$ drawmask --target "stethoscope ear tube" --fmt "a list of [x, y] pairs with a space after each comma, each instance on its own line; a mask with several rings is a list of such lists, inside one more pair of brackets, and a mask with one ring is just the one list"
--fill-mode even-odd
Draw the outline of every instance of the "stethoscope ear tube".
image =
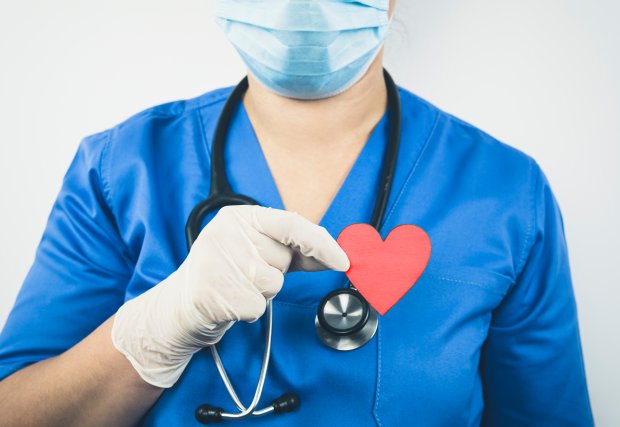
[[201, 423], [205, 424], [218, 423], [224, 420], [237, 420], [252, 416], [261, 416], [272, 412], [277, 415], [294, 411], [300, 406], [300, 398], [296, 393], [289, 392], [272, 401], [270, 406], [259, 410], [257, 407], [262, 394], [267, 372], [271, 350], [271, 341], [273, 326], [273, 315], [272, 300], [267, 303], [266, 315], [265, 315], [267, 330], [265, 336], [265, 347], [258, 382], [252, 402], [248, 407], [244, 406], [238, 396], [227, 374], [216, 347], [212, 345], [210, 348], [218, 371], [230, 396], [240, 412], [238, 413], [226, 413], [223, 408], [216, 407], [209, 404], [200, 405], [195, 412], [196, 419]]
[[374, 211], [370, 223], [378, 232], [382, 226], [392, 188], [398, 157], [400, 147], [402, 128], [402, 107], [400, 97], [397, 86], [390, 74], [384, 68], [384, 77], [386, 84], [388, 100], [389, 116], [389, 139], [386, 152], [384, 156], [383, 174]]
[[248, 77], [246, 76], [235, 88], [226, 102], [219, 119], [215, 132], [211, 155], [211, 178], [210, 193], [211, 197], [219, 195], [228, 194], [232, 193], [226, 174], [224, 150], [228, 131], [233, 116], [237, 107], [242, 103], [243, 97], [249, 87]]
[[188, 252], [198, 236], [204, 219], [210, 212], [214, 212], [228, 205], [260, 205], [257, 201], [243, 195], [234, 193], [230, 187], [225, 168], [225, 158], [224, 154], [227, 132], [235, 110], [242, 101], [243, 96], [250, 85], [246, 76], [234, 89], [224, 106], [217, 125], [211, 151], [211, 179], [209, 196], [192, 210], [185, 227], [185, 233]]

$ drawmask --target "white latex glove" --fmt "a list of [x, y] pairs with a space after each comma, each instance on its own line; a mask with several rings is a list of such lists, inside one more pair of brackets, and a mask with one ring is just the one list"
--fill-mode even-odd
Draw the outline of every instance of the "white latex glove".
[[116, 313], [112, 329], [112, 341], [117, 350], [124, 354], [145, 382], [167, 389], [176, 383], [194, 353], [218, 342], [235, 321], [254, 322], [264, 314], [267, 301], [275, 296], [283, 285], [284, 273], [295, 270], [314, 271], [329, 269], [345, 271], [349, 268], [349, 261], [345, 253], [326, 230], [295, 213], [256, 206], [231, 206], [222, 208], [202, 231], [182, 265], [166, 279], [143, 294], [125, 303]]

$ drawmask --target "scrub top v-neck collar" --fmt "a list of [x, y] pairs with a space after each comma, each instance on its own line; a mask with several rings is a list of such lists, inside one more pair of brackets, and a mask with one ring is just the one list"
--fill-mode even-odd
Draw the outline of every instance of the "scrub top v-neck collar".
[[[319, 224], [327, 229], [335, 239], [347, 225], [357, 223], [368, 223], [371, 219], [378, 192], [380, 175], [382, 171], [384, 151], [388, 140], [389, 127], [387, 111], [375, 127], [336, 195], [331, 202]], [[232, 191], [252, 197], [262, 205], [284, 210], [282, 199], [244, 105], [240, 103], [234, 114], [226, 141], [225, 154], [225, 165]], [[286, 275], [285, 284], [277, 299], [296, 303], [314, 305], [328, 292], [338, 287], [344, 287], [347, 283], [345, 275], [339, 272], [326, 271], [315, 273], [290, 273]], [[312, 286], [307, 286], [309, 280]]]

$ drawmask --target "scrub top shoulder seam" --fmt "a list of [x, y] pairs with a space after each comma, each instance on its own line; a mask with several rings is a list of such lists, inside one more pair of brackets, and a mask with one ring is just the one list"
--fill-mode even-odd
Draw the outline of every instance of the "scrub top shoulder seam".
[[209, 145], [209, 137], [207, 133], [207, 128], [204, 121], [203, 115], [198, 113], [198, 111], [194, 111], [197, 118], [200, 129], [200, 136], [205, 148], [207, 153], [206, 157], [208, 164], [209, 171], [211, 168], [211, 149]]
[[160, 104], [147, 108], [142, 111], [130, 116], [126, 119], [108, 129], [108, 131], [113, 131], [120, 130], [124, 127], [129, 125], [143, 117], [154, 118], [171, 118], [176, 117], [189, 116], [195, 112], [205, 108], [211, 107], [226, 100], [232, 87], [223, 87], [211, 91], [197, 97], [184, 100], [178, 100]]
[[[110, 184], [112, 176], [113, 146], [119, 138], [115, 136], [128, 126], [144, 127], [143, 121], [154, 118], [165, 118], [184, 117], [190, 120], [198, 119], [198, 125], [201, 129], [201, 138], [208, 150], [207, 136], [202, 118], [197, 112], [214, 106], [226, 100], [231, 88], [226, 87], [213, 90], [197, 97], [187, 100], [179, 100], [154, 106], [137, 113], [109, 128], [103, 131], [86, 136], [84, 142], [99, 137], [105, 140], [99, 150], [96, 169], [100, 179], [101, 191], [117, 233], [123, 245], [125, 256], [133, 268], [136, 264], [139, 254], [134, 254], [123, 238], [115, 214], [115, 198]], [[168, 113], [165, 108], [172, 108]]]
[[105, 201], [108, 205], [111, 211], [114, 212], [113, 201], [111, 190], [108, 180], [106, 178], [107, 167], [106, 160], [109, 152], [109, 148], [111, 139], [111, 132], [112, 131], [108, 130], [104, 132], [106, 136], [104, 144], [101, 150], [100, 156], [98, 164], [98, 171], [101, 178], [101, 182], [102, 192]]
[[529, 176], [530, 184], [529, 212], [530, 212], [526, 234], [524, 243], [516, 270], [515, 271], [515, 282], [517, 282], [519, 277], [524, 269], [528, 255], [533, 249], [535, 241], [532, 233], [536, 219], [538, 210], [538, 205], [536, 202], [536, 190], [540, 177], [540, 168], [535, 160], [528, 156], [529, 162]]
[[130, 269], [134, 269], [137, 261], [132, 254], [132, 252], [123, 238], [117, 219], [114, 214], [115, 210], [115, 205], [109, 178], [109, 163], [108, 165], [110, 147], [112, 143], [112, 129], [103, 132], [105, 135], [105, 141], [99, 155], [99, 160], [97, 166], [101, 184], [101, 189], [104, 200], [104, 202], [107, 206], [112, 224], [117, 234], [117, 240], [120, 241], [123, 246], [123, 257], [128, 261]]
[[532, 155], [525, 151], [499, 139], [483, 129], [483, 128], [473, 124], [458, 116], [446, 111], [435, 104], [420, 96], [415, 93], [405, 89], [409, 94], [413, 96], [419, 101], [425, 104], [431, 109], [435, 110], [439, 116], [442, 116], [448, 120], [473, 131], [484, 137], [483, 139], [494, 142], [503, 148], [525, 158], [530, 162], [536, 163], [535, 159]]

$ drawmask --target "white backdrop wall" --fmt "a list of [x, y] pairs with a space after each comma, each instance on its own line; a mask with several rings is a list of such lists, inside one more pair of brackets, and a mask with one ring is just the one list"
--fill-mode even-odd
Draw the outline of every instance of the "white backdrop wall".
[[[617, 308], [620, 292], [616, 263], [620, 262], [618, 212], [620, 205], [620, 147], [620, 2], [613, 0], [525, 0], [505, 2], [494, 0], [400, 0], [395, 26], [387, 50], [387, 65], [401, 85], [533, 156], [547, 173], [563, 212], [579, 314], [591, 398], [597, 426], [620, 426], [620, 312]], [[104, 2], [88, 0], [0, 0], [0, 328], [4, 322], [30, 264], [63, 176], [82, 137], [109, 127], [149, 106], [176, 99], [192, 97], [221, 86], [233, 85], [243, 75], [244, 67], [213, 21], [213, 1], [111, 0]]]

